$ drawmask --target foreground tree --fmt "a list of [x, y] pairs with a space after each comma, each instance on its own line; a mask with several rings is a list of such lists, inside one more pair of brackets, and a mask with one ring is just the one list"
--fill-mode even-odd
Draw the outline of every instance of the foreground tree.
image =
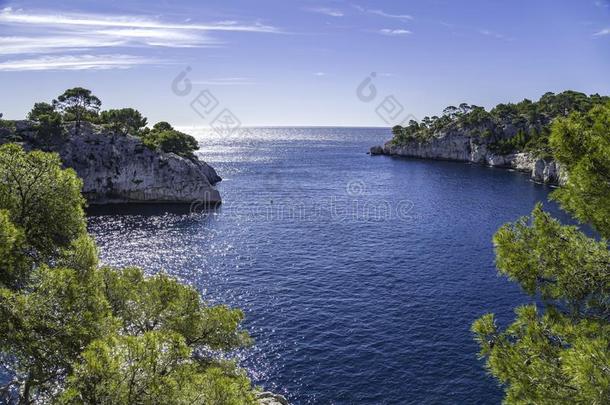
[[0, 388], [0, 403], [129, 404], [254, 404], [254, 392], [247, 377], [232, 361], [224, 360], [219, 354], [250, 344], [249, 335], [239, 327], [244, 317], [241, 311], [223, 306], [209, 306], [202, 300], [197, 291], [164, 274], [148, 277], [138, 268], [117, 269], [99, 268], [95, 244], [87, 234], [79, 180], [73, 171], [62, 169], [58, 155], [39, 152], [25, 152], [17, 145], [0, 146], [0, 311], [0, 367], [9, 374], [9, 381]]
[[67, 90], [55, 100], [53, 100], [53, 107], [64, 114], [64, 120], [69, 121], [74, 121], [76, 133], [80, 133], [81, 124], [83, 120], [89, 120], [97, 115], [101, 106], [101, 102], [90, 90], [80, 87], [77, 87]]
[[[11, 222], [22, 235], [21, 252], [22, 257], [34, 265], [53, 261], [57, 259], [61, 249], [69, 247], [70, 243], [85, 232], [84, 207], [85, 202], [81, 194], [82, 182], [72, 169], [62, 169], [58, 155], [35, 151], [27, 153], [19, 146], [12, 144], [0, 146], [0, 209], [6, 210]], [[26, 280], [11, 280], [15, 285], [22, 284]]]
[[[587, 236], [574, 226], [564, 226], [537, 206], [530, 217], [502, 227], [494, 237], [499, 271], [518, 283], [529, 294], [542, 300], [542, 308], [533, 303], [516, 309], [517, 317], [513, 324], [503, 330], [498, 327], [493, 314], [485, 315], [475, 322], [472, 329], [481, 348], [481, 356], [487, 359], [487, 368], [506, 388], [505, 404], [610, 404], [610, 256], [607, 239], [597, 240]], [[580, 220], [589, 222], [603, 238], [610, 238], [610, 228], [607, 221], [610, 216], [608, 177], [610, 165], [610, 104], [593, 108], [588, 114], [575, 113], [566, 118], [558, 120], [553, 126], [550, 142], [556, 157], [568, 170], [569, 180], [563, 188], [554, 193], [554, 197]]]
[[125, 135], [130, 135], [137, 136], [140, 132], [140, 130], [146, 126], [147, 120], [140, 112], [132, 108], [125, 108], [121, 109], [113, 109], [101, 112], [100, 117], [100, 122], [108, 128], [115, 132]]

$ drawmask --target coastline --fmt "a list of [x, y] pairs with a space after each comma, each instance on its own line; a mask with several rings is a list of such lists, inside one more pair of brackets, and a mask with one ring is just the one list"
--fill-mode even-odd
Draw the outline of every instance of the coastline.
[[522, 152], [502, 155], [489, 152], [485, 144], [476, 144], [471, 138], [463, 139], [459, 142], [447, 142], [443, 137], [426, 144], [412, 142], [405, 145], [396, 145], [389, 141], [382, 146], [372, 146], [368, 153], [372, 156], [381, 155], [429, 160], [453, 161], [476, 164], [484, 166], [506, 169], [510, 169], [529, 174], [532, 181], [550, 185], [563, 185], [567, 179], [567, 174], [558, 162], [549, 158], [539, 158], [530, 153]]

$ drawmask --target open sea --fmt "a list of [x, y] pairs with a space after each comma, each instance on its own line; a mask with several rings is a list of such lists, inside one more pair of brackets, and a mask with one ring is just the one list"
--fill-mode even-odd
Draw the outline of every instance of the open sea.
[[110, 207], [91, 209], [88, 226], [98, 243], [103, 263], [117, 266], [138, 265], [150, 273], [165, 271], [198, 288], [208, 302], [240, 307], [247, 314], [244, 326], [256, 340], [254, 347], [237, 353], [255, 384], [286, 395], [293, 404], [499, 404], [503, 389], [486, 373], [470, 331], [471, 322], [486, 312], [495, 312], [503, 325], [513, 320], [513, 307], [532, 301], [518, 287], [495, 272], [492, 235], [504, 223], [528, 214], [539, 200], [560, 219], [567, 219], [547, 198], [551, 188], [531, 182], [528, 175], [463, 163], [367, 156], [368, 147], [379, 144], [391, 136], [388, 128], [256, 128], [225, 136], [199, 130], [200, 156], [215, 168], [224, 180], [218, 184], [224, 203], [218, 209], [206, 210], [196, 203], [189, 207]]

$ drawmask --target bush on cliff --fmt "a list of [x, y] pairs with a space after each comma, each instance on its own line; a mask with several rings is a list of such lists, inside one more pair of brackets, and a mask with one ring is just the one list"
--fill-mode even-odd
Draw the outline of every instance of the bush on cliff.
[[116, 133], [135, 136], [139, 135], [141, 129], [145, 127], [147, 123], [147, 119], [138, 111], [132, 108], [124, 108], [120, 109], [113, 109], [100, 112], [99, 122], [107, 128]]
[[81, 182], [71, 169], [62, 169], [58, 155], [38, 151], [26, 153], [20, 146], [9, 144], [0, 147], [0, 325], [0, 364], [9, 377], [0, 389], [0, 403], [126, 404], [137, 403], [164, 404], [254, 404], [254, 393], [248, 379], [235, 363], [218, 354], [250, 344], [249, 335], [239, 327], [244, 317], [241, 311], [223, 306], [208, 306], [197, 291], [164, 274], [147, 276], [138, 268], [115, 269], [99, 266], [95, 243], [86, 232], [86, 222], [83, 209], [84, 200], [80, 194]]
[[[488, 370], [505, 386], [507, 404], [606, 404], [610, 399], [610, 253], [607, 246], [610, 235], [610, 186], [607, 179], [610, 168], [610, 104], [593, 107], [588, 113], [574, 112], [566, 118], [559, 118], [553, 125], [550, 142], [554, 155], [568, 170], [568, 183], [552, 195], [563, 207], [578, 219], [593, 226], [604, 239], [598, 240], [587, 236], [574, 226], [564, 226], [537, 206], [531, 216], [503, 226], [494, 236], [497, 270], [517, 283], [530, 295], [541, 299], [541, 306], [534, 303], [516, 308], [516, 320], [506, 329], [499, 328], [493, 314], [484, 315], [474, 323], [472, 328]], [[562, 106], [558, 111], [562, 113], [570, 107]]]
[[194, 156], [194, 153], [199, 147], [197, 140], [190, 135], [181, 132], [174, 129], [171, 125], [163, 121], [154, 125], [152, 130], [145, 131], [141, 134], [144, 144], [151, 149], [158, 149], [164, 152], [176, 154], [183, 157], [190, 158]]

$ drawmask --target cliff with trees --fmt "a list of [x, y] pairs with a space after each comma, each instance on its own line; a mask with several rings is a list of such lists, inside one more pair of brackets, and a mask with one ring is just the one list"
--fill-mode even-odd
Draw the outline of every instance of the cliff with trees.
[[396, 126], [392, 128], [393, 138], [384, 145], [371, 148], [371, 153], [421, 158], [455, 160], [510, 168], [530, 172], [534, 180], [552, 183], [557, 183], [565, 180], [565, 172], [554, 158], [552, 150], [549, 145], [549, 137], [552, 123], [558, 118], [565, 117], [574, 112], [585, 113], [596, 106], [602, 105], [610, 101], [610, 96], [588, 95], [570, 90], [559, 94], [546, 93], [538, 101], [524, 100], [515, 104], [499, 104], [488, 112], [482, 107], [465, 103], [445, 108], [440, 116], [426, 117], [419, 122], [412, 120], [405, 126]]
[[27, 116], [27, 120], [15, 121], [0, 120], [0, 143], [18, 143], [28, 150], [40, 150], [58, 153], [65, 167], [73, 168], [83, 181], [83, 193], [90, 203], [97, 204], [134, 202], [153, 203], [189, 203], [196, 202], [214, 204], [221, 202], [219, 192], [212, 186], [221, 180], [213, 168], [197, 158], [195, 152], [199, 147], [196, 139], [175, 129], [168, 122], [160, 122], [149, 128], [145, 117], [133, 108], [113, 109], [100, 111], [101, 102], [90, 90], [78, 87], [67, 90], [51, 102], [36, 102]]

